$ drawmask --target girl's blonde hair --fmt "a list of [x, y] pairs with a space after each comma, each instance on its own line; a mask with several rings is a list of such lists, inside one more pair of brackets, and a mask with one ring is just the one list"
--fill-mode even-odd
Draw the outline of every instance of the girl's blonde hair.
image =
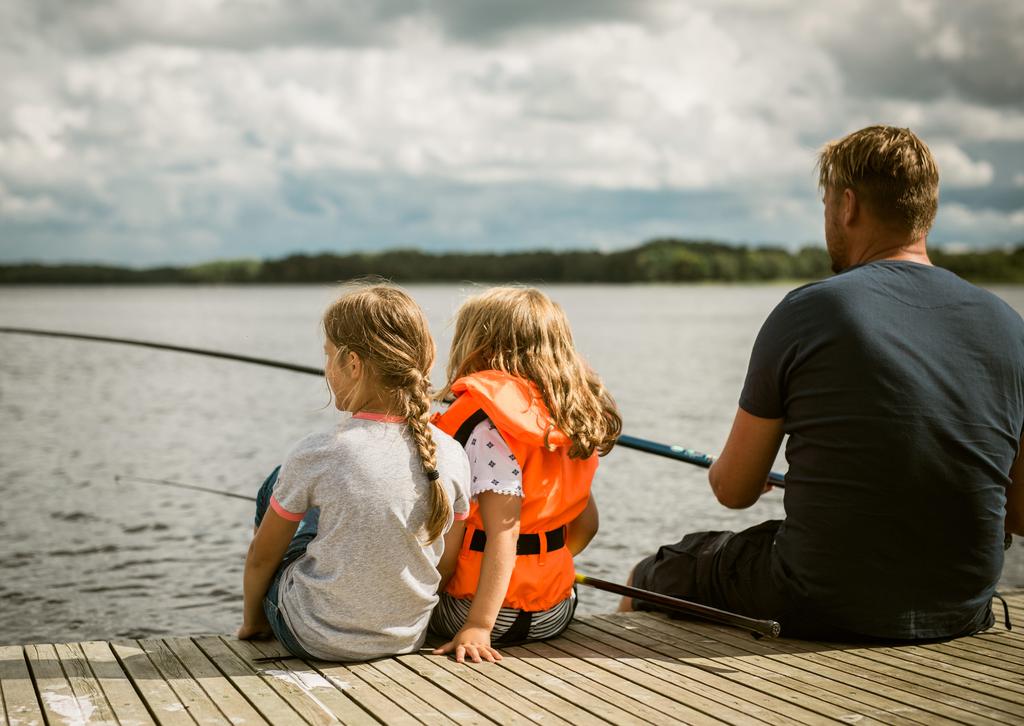
[[350, 352], [357, 355], [368, 372], [371, 380], [385, 399], [392, 401], [397, 410], [388, 412], [406, 419], [430, 485], [430, 514], [426, 524], [427, 542], [433, 542], [441, 535], [453, 509], [437, 472], [437, 448], [429, 427], [430, 408], [432, 400], [429, 374], [435, 358], [436, 350], [425, 316], [419, 306], [402, 290], [386, 285], [375, 284], [358, 287], [335, 300], [323, 314], [324, 334], [337, 349], [337, 363]]
[[461, 377], [484, 370], [499, 370], [535, 383], [557, 428], [571, 440], [569, 455], [574, 458], [587, 458], [596, 450], [602, 455], [610, 451], [621, 432], [621, 419], [614, 401], [595, 372], [587, 365], [575, 350], [569, 324], [562, 308], [538, 289], [526, 287], [495, 287], [466, 300], [458, 311], [454, 336], [447, 369], [447, 383], [440, 395], [443, 399], [450, 395], [452, 384]]

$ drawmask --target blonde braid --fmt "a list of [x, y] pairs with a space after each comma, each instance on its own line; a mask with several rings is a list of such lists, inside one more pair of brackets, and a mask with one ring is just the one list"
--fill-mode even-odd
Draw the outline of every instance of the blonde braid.
[[432, 543], [443, 533], [452, 509], [451, 503], [442, 483], [437, 468], [437, 447], [429, 427], [430, 408], [432, 397], [430, 382], [422, 373], [414, 368], [409, 371], [410, 385], [402, 392], [406, 406], [406, 419], [419, 454], [424, 469], [431, 484], [430, 499], [430, 514], [426, 526], [428, 543]]
[[409, 295], [400, 289], [381, 284], [357, 286], [339, 298], [325, 310], [323, 322], [326, 337], [341, 351], [354, 353], [362, 360], [370, 374], [370, 386], [388, 399], [389, 411], [400, 415], [406, 420], [431, 487], [429, 516], [425, 525], [429, 543], [434, 542], [443, 532], [453, 508], [437, 472], [437, 447], [429, 427], [431, 392], [429, 377], [436, 351], [425, 316]]

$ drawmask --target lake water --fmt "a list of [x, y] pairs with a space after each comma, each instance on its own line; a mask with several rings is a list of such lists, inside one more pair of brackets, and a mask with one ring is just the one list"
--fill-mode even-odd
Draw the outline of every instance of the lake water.
[[[242, 567], [251, 532], [252, 506], [240, 500], [116, 480], [119, 475], [166, 479], [251, 495], [296, 439], [336, 421], [323, 381], [317, 377], [194, 356], [99, 343], [0, 335], [0, 612], [0, 643], [78, 640], [234, 631], [240, 620]], [[578, 345], [617, 398], [629, 434], [715, 453], [723, 444], [735, 410], [749, 351], [760, 324], [789, 287], [773, 286], [555, 286], [546, 289], [569, 313]], [[0, 288], [0, 324], [153, 340], [272, 358], [313, 366], [322, 365], [318, 316], [336, 291], [326, 286], [287, 287]], [[727, 510], [715, 503], [702, 469], [619, 448], [603, 460], [593, 487], [601, 510], [601, 533], [578, 561], [579, 572], [621, 582], [632, 565], [660, 545], [695, 529], [739, 528], [782, 515], [781, 492], [774, 492], [746, 511]], [[440, 351], [433, 381], [440, 384], [455, 311], [472, 286], [409, 286], [428, 314]], [[1024, 586], [1024, 555], [1014, 547], [1004, 569], [1004, 585]], [[585, 613], [612, 609], [614, 597], [581, 587], [581, 607]], [[1024, 287], [994, 289], [1019, 311], [1024, 311]]]

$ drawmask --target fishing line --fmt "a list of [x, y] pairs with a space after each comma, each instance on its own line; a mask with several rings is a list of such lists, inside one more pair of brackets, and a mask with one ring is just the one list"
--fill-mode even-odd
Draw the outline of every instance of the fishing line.
[[[129, 345], [154, 349], [185, 353], [246, 363], [320, 376], [324, 374], [323, 369], [263, 358], [198, 348], [132, 339], [15, 327], [0, 326], [0, 333], [29, 335]], [[710, 468], [715, 459], [707, 454], [674, 445], [669, 445], [623, 434], [618, 439], [615, 445], [668, 458], [704, 468]], [[767, 481], [775, 487], [783, 488], [785, 483], [785, 475], [771, 471]]]
[[[578, 573], [574, 576], [576, 583], [600, 590], [653, 603], [663, 608], [745, 630], [756, 637], [776, 638], [780, 632], [780, 625], [776, 621], [756, 619], [716, 608], [642, 589], [589, 577]], [[117, 475], [114, 482], [131, 481], [192, 490], [255, 502], [255, 497], [217, 489], [167, 480], [143, 477]], [[279, 660], [276, 656], [258, 660]]]

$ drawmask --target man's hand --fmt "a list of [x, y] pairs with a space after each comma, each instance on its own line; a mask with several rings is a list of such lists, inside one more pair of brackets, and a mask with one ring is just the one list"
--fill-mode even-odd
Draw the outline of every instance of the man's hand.
[[457, 662], [464, 663], [467, 657], [474, 663], [479, 663], [485, 660], [489, 662], [500, 661], [502, 657], [498, 651], [491, 646], [489, 629], [480, 627], [464, 626], [450, 642], [434, 650], [433, 654], [443, 654], [454, 653]]
[[730, 434], [722, 452], [709, 471], [709, 478], [712, 489], [719, 502], [728, 508], [745, 508], [754, 504], [761, 495], [773, 487], [768, 483], [768, 476], [784, 435], [782, 419], [766, 419], [754, 416], [739, 407]]

